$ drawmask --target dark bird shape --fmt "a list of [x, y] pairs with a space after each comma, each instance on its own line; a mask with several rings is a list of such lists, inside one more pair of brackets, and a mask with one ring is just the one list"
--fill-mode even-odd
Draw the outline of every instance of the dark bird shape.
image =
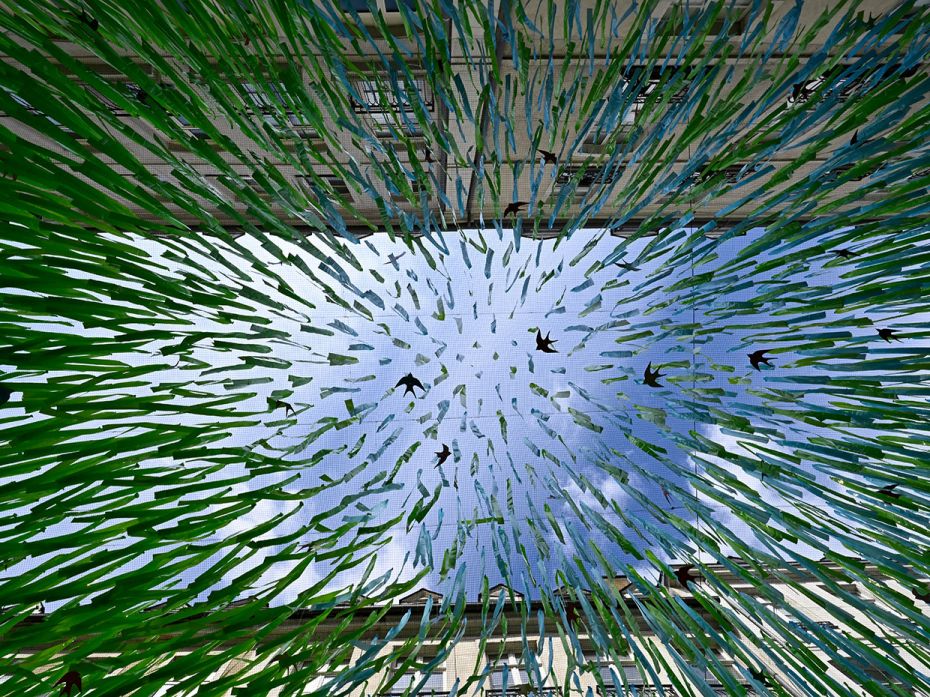
[[528, 204], [528, 202], [522, 201], [517, 201], [511, 203], [507, 205], [503, 213], [503, 217], [507, 218], [506, 217], [512, 214], [517, 215], [520, 211], [520, 209]]
[[149, 96], [147, 92], [137, 85], [132, 85], [128, 87], [132, 96], [140, 103], [147, 106]]
[[54, 685], [62, 685], [60, 694], [71, 695], [72, 693], [72, 689], [76, 687], [78, 691], [83, 692], [82, 686], [81, 677], [77, 670], [72, 669], [65, 673]]
[[860, 11], [856, 17], [856, 21], [867, 29], [874, 29], [876, 25], [876, 19], [870, 11], [868, 19], [864, 19], [864, 12]]
[[758, 670], [753, 668], [749, 668], [749, 672], [752, 678], [758, 682], [765, 685], [770, 687], [773, 686], [773, 680], [767, 672], [763, 670]]
[[[691, 576], [691, 573], [694, 569], [694, 565], [688, 564], [680, 567], [675, 570], [674, 574], [678, 582], [682, 587], [687, 588], [688, 581], [694, 581], [697, 579]], [[697, 578], [701, 577], [698, 573]]]
[[558, 165], [558, 159], [555, 153], [542, 149], [538, 149], [538, 153], [542, 155], [544, 159], [544, 165], [549, 164]]
[[849, 145], [856, 145], [858, 142], [858, 131], [859, 130], [855, 131], [849, 142]]
[[896, 499], [902, 495], [895, 492], [894, 489], [899, 485], [895, 484], [890, 484], [883, 487], [878, 491], [879, 494], [888, 497]]
[[572, 623], [580, 619], [580, 607], [578, 603], [571, 602], [566, 604], [566, 617], [569, 623]]
[[848, 259], [857, 255], [850, 250], [843, 248], [845, 249], [832, 250], [832, 253], [841, 258]]
[[97, 31], [99, 28], [99, 21], [95, 18], [87, 14], [87, 12], [82, 8], [78, 19], [93, 31]]
[[764, 354], [768, 352], [768, 350], [758, 350], [746, 355], [749, 357], [751, 366], [757, 370], [760, 370], [760, 364], [764, 364], [768, 366], [773, 366], [770, 362], [771, 359], [764, 357]]
[[389, 254], [388, 261], [384, 264], [386, 265], [390, 264], [397, 270], [399, 271], [398, 260], [405, 256], [406, 252], [396, 255], [393, 253]]
[[657, 382], [657, 379], [664, 376], [666, 374], [661, 374], [658, 368], [654, 371], [652, 371], [650, 361], [644, 371], [644, 383], [651, 387], [662, 387], [664, 386]]
[[273, 399], [269, 401], [275, 410], [281, 408], [285, 408], [285, 416], [292, 415], [296, 414], [293, 408], [289, 403], [279, 400]]
[[427, 148], [425, 149], [424, 150], [424, 161], [427, 163], [433, 163], [434, 161], [432, 157], [431, 150]]
[[882, 328], [877, 330], [880, 337], [881, 338], [888, 342], [892, 340], [898, 340], [898, 338], [895, 334], [895, 330], [888, 328]]
[[13, 392], [1, 384], [0, 386], [0, 406], [6, 403], [10, 398]]
[[451, 454], [451, 450], [449, 448], [447, 444], [443, 444], [443, 449], [435, 453], [439, 460], [435, 467], [438, 467], [444, 463], [448, 458]]
[[404, 395], [411, 393], [415, 394], [414, 388], [418, 387], [425, 392], [425, 388], [421, 382], [410, 373], [401, 378], [395, 386], [396, 387], [403, 385], [405, 386], [405, 390]]
[[548, 332], [545, 338], [543, 338], [539, 329], [537, 329], [536, 344], [536, 350], [548, 353], [555, 353], [559, 352], [551, 346], [558, 341], [556, 340], [551, 340]]
[[614, 265], [618, 266], [624, 269], [631, 271], [638, 271], [640, 267], [636, 267], [628, 262], [624, 262], [614, 262]]

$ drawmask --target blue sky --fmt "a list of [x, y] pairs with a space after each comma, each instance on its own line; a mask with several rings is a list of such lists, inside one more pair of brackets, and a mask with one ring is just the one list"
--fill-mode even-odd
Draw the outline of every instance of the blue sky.
[[[792, 338], [772, 335], [765, 346], [750, 338], [755, 324], [773, 317], [726, 318], [751, 293], [767, 292], [787, 282], [830, 287], [843, 270], [831, 255], [812, 252], [811, 262], [785, 279], [781, 266], [754, 276], [752, 285], [726, 281], [732, 254], [762, 233], [719, 244], [709, 264], [693, 269], [648, 239], [629, 243], [598, 231], [582, 231], [561, 242], [521, 240], [518, 250], [511, 235], [491, 231], [448, 234], [435, 270], [423, 256], [380, 234], [351, 247], [362, 272], [337, 259], [328, 265], [293, 244], [277, 243], [292, 262], [272, 266], [304, 302], [300, 305], [276, 292], [275, 282], [241, 265], [252, 280], [245, 284], [205, 256], [198, 260], [204, 270], [226, 276], [231, 288], [252, 288], [281, 304], [267, 311], [279, 339], [254, 343], [264, 363], [242, 364], [244, 352], [198, 345], [191, 355], [220, 371], [213, 380], [227, 392], [254, 391], [241, 410], [262, 412], [259, 424], [235, 430], [228, 439], [292, 461], [284, 488], [294, 499], [266, 498], [218, 534], [220, 538], [252, 530], [278, 515], [292, 514], [263, 536], [267, 539], [283, 537], [322, 513], [325, 525], [375, 526], [437, 498], [421, 522], [398, 524], [368, 549], [376, 553], [374, 576], [411, 577], [431, 554], [434, 570], [421, 584], [443, 591], [462, 567], [467, 596], [474, 597], [485, 574], [494, 585], [507, 567], [518, 590], [535, 595], [530, 578], [554, 586], [553, 571], [569, 567], [593, 540], [617, 567], [635, 561], [589, 522], [593, 510], [640, 549], [661, 547], [639, 519], [686, 543], [666, 521], [645, 510], [631, 492], [688, 519], [674, 493], [666, 497], [657, 481], [692, 492], [681, 474], [646, 456], [630, 437], [665, 448], [676, 467], [697, 472], [705, 462], [680, 449], [672, 438], [692, 430], [737, 450], [741, 439], [688, 408], [692, 384], [717, 388], [714, 405], [724, 413], [752, 415], [761, 390], [811, 369], [790, 368], [792, 356], [774, 352], [774, 369], [752, 370], [746, 355], [751, 349], [784, 347]], [[702, 290], [717, 279], [737, 290], [716, 295], [708, 306], [685, 302], [693, 274], [708, 273]], [[288, 602], [327, 573], [329, 561], [315, 563], [275, 602]], [[780, 505], [780, 495], [747, 470], [736, 475], [768, 503]], [[458, 534], [465, 552], [444, 582], [437, 571]], [[232, 487], [237, 492], [279, 486], [284, 474], [255, 476]], [[317, 273], [356, 313], [337, 304], [299, 268], [304, 265]], [[394, 385], [410, 371], [428, 388], [412, 397]], [[719, 506], [714, 518], [752, 539], [741, 519]], [[183, 364], [158, 374], [161, 385], [192, 379]], [[643, 385], [642, 372], [648, 362], [663, 371], [660, 390]], [[537, 327], [556, 341], [557, 354], [534, 350]], [[788, 423], [775, 438], [799, 438], [815, 429]], [[239, 242], [268, 263], [274, 259], [258, 242], [245, 237]], [[263, 583], [284, 575], [296, 562], [279, 562], [266, 573]], [[348, 420], [354, 414], [361, 419], [312, 437], [331, 420]], [[278, 548], [273, 544], [242, 563], [241, 572]], [[443, 443], [455, 453], [440, 469], [435, 467]], [[351, 585], [362, 573], [358, 567], [333, 581]], [[158, 242], [144, 242], [156, 258], [169, 265]], [[546, 507], [565, 533], [561, 541], [548, 522]], [[614, 256], [631, 266], [601, 266], [598, 260]], [[245, 330], [234, 323], [227, 329], [202, 321], [204, 331]], [[271, 399], [287, 403], [296, 413], [272, 408]], [[777, 313], [783, 299], [775, 292], [768, 306]], [[203, 565], [184, 574], [187, 582], [208, 568]], [[720, 330], [693, 336], [692, 329], [718, 326]], [[395, 488], [383, 487], [396, 466]], [[246, 472], [230, 465], [222, 477]], [[309, 531], [301, 540], [312, 544], [318, 535]], [[164, 360], [155, 344], [151, 360]], [[311, 466], [305, 459], [325, 451]], [[221, 366], [245, 368], [223, 373]]]

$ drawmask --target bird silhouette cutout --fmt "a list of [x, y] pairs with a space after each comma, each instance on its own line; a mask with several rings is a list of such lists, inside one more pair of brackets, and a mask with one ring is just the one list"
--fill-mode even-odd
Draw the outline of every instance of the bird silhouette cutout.
[[419, 380], [410, 373], [409, 373], [399, 380], [395, 387], [405, 386], [405, 390], [404, 394], [413, 393], [415, 397], [416, 395], [414, 388], [418, 387], [425, 392], [425, 388]]
[[503, 217], [505, 218], [511, 214], [516, 215], [520, 212], [520, 209], [527, 205], [529, 202], [521, 201], [517, 201], [511, 203], [507, 205], [503, 213]]
[[294, 415], [296, 414], [292, 406], [288, 403], [281, 400], [271, 399], [270, 402], [274, 410], [285, 408], [285, 416]]
[[856, 22], [857, 22], [866, 29], [869, 30], [874, 29], [876, 25], [876, 19], [870, 11], [869, 15], [867, 20], [864, 17], [865, 12], [859, 11], [856, 17]]
[[148, 98], [149, 96], [147, 92], [137, 85], [128, 85], [128, 89], [132, 96], [140, 103], [144, 105], [148, 105]]
[[571, 602], [566, 604], [566, 617], [569, 623], [572, 623], [576, 621], [580, 618], [580, 607], [578, 603]]
[[618, 261], [620, 262], [614, 262], [614, 265], [618, 266], [626, 270], [633, 271], [639, 271], [639, 267], [637, 267], [627, 262]]
[[72, 694], [72, 689], [76, 687], [79, 692], [83, 692], [81, 677], [77, 670], [71, 669], [62, 676], [54, 685], [62, 685], [60, 694], [71, 696]]
[[435, 467], [441, 466], [448, 458], [451, 454], [451, 450], [449, 448], [447, 444], [443, 444], [443, 449], [435, 453], [439, 460]]
[[833, 250], [832, 253], [841, 258], [848, 259], [857, 255], [850, 250], [844, 248], [844, 249]]
[[551, 340], [548, 332], [545, 338], [543, 338], [539, 329], [537, 329], [536, 342], [536, 350], [548, 353], [555, 353], [559, 352], [551, 346], [558, 341], [556, 340]]
[[888, 328], [882, 328], [877, 330], [880, 337], [887, 342], [889, 342], [892, 340], [899, 340], [895, 334], [895, 330]]
[[849, 142], [850, 145], [856, 145], [858, 142], [858, 130], [856, 130], [851, 138]]
[[749, 672], [752, 678], [758, 682], [769, 687], [774, 687], [774, 679], [764, 670], [749, 668]]
[[664, 386], [657, 382], [657, 379], [664, 376], [665, 374], [660, 373], [660, 368], [658, 368], [654, 371], [652, 371], [650, 361], [645, 369], [643, 378], [646, 385], [656, 388]]
[[544, 160], [544, 165], [549, 164], [558, 165], [558, 159], [555, 153], [546, 150], [538, 149], [538, 153], [543, 156]]
[[768, 366], [773, 366], [770, 362], [771, 359], [764, 356], [769, 350], [758, 350], [748, 354], [751, 366], [757, 370], [760, 370], [760, 364], [764, 364]]
[[700, 574], [692, 575], [692, 571], [694, 571], [694, 566], [690, 564], [686, 564], [676, 569], [674, 573], [677, 581], [682, 587], [687, 588], [688, 581], [694, 582], [700, 578]]
[[6, 403], [10, 398], [13, 392], [1, 384], [0, 386], [0, 406]]
[[399, 260], [407, 254], [405, 252], [398, 255], [396, 255], [393, 253], [389, 254], [388, 260], [385, 265], [389, 264], [393, 266], [395, 270], [400, 271], [398, 263]]
[[90, 15], [82, 8], [79, 16], [79, 20], [93, 31], [97, 31], [99, 28], [99, 21], [95, 18]]
[[878, 491], [879, 494], [887, 497], [897, 499], [902, 495], [894, 491], [898, 484], [890, 484], [883, 487]]

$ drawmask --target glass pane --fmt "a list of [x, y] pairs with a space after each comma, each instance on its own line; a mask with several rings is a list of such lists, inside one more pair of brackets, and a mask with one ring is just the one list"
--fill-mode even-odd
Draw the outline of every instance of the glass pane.
[[342, 10], [347, 11], [366, 12], [370, 12], [367, 0], [339, 0], [339, 5]]
[[401, 4], [407, 7], [412, 9], [414, 6], [414, 0], [400, 0], [400, 2], [397, 0], [384, 0], [384, 8], [386, 12], [398, 12]]
[[425, 675], [426, 680], [422, 689], [424, 693], [428, 694], [432, 691], [441, 691], [444, 687], [444, 671], [440, 670], [437, 670]]

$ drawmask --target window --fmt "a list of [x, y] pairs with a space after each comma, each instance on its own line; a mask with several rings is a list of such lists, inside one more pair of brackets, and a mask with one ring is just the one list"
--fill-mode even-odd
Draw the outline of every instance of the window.
[[199, 140], [204, 140], [208, 138], [207, 132], [198, 127], [193, 126], [189, 120], [184, 115], [176, 115], [175, 119], [187, 133], [192, 138]]
[[603, 697], [616, 697], [627, 694], [625, 686], [635, 686], [641, 694], [648, 694], [643, 691], [644, 680], [639, 670], [635, 664], [631, 663], [614, 664], [608, 659], [601, 659], [598, 663], [597, 671], [605, 687], [598, 693]]
[[844, 70], [847, 66], [839, 65], [820, 75], [811, 77], [806, 80], [792, 85], [792, 91], [787, 100], [788, 106], [807, 103], [816, 94], [824, 88], [827, 83], [832, 82], [822, 94], [827, 95], [837, 93], [838, 101], [846, 101], [852, 88], [851, 79], [836, 79]]
[[[730, 690], [713, 673], [708, 670], [704, 670], [703, 677], [705, 681], [715, 695], [726, 696], [732, 694]], [[724, 670], [736, 678], [742, 688], [742, 692], [738, 693], [749, 697], [753, 697], [758, 694], [749, 688], [748, 684], [742, 682], [742, 677], [736, 673], [734, 662], [727, 661], [722, 663]]]
[[749, 174], [749, 171], [745, 171], [745, 167], [742, 165], [733, 165], [725, 167], [722, 171], [725, 182], [729, 184], [735, 184], [748, 174]]
[[[174, 120], [186, 133], [188, 137], [197, 140], [204, 140], [208, 139], [208, 135], [204, 129], [194, 126], [192, 122], [185, 115], [171, 112], [168, 108]], [[160, 86], [164, 93], [174, 95], [182, 102], [187, 100], [180, 96], [176, 87], [169, 83], [161, 83]], [[172, 148], [184, 147], [179, 142], [173, 140]], [[147, 96], [143, 96], [140, 101], [147, 99]], [[146, 94], [139, 90], [140, 95]]]
[[365, 80], [357, 81], [354, 85], [356, 91], [361, 98], [361, 102], [352, 97], [353, 106], [356, 112], [381, 112], [388, 113], [402, 110], [407, 111], [412, 111], [408, 95], [409, 91], [414, 90], [418, 93], [428, 109], [432, 109], [433, 103], [425, 78], [414, 78], [412, 84], [399, 80], [398, 85], [401, 91], [395, 91], [390, 81]]
[[399, 82], [396, 90], [388, 81], [364, 80], [358, 81], [353, 85], [361, 100], [352, 97], [351, 102], [356, 113], [367, 113], [374, 124], [376, 135], [387, 138], [391, 133], [391, 127], [397, 124], [410, 136], [421, 136], [421, 130], [411, 104], [411, 94], [414, 89], [429, 112], [433, 109], [433, 99], [427, 83], [424, 78], [415, 78], [411, 84]]
[[246, 101], [254, 112], [263, 116], [264, 122], [281, 135], [313, 140], [321, 140], [320, 134], [312, 127], [308, 125], [302, 115], [290, 108], [286, 100], [287, 88], [284, 82], [271, 82], [266, 86], [258, 83], [248, 82], [242, 82], [240, 87], [245, 96]]
[[846, 177], [847, 173], [854, 168], [855, 164], [849, 163], [843, 165], [839, 165], [826, 170], [821, 176], [821, 181], [826, 182], [838, 182], [842, 179], [849, 181], [859, 181], [868, 176], [868, 173], [863, 173], [858, 176], [850, 178]]
[[319, 198], [320, 194], [327, 194], [326, 189], [317, 182], [317, 179], [329, 185], [336, 194], [350, 201], [352, 200], [351, 191], [349, 187], [343, 178], [335, 174], [327, 173], [318, 173], [315, 180], [312, 175], [297, 175], [296, 180], [302, 192], [309, 198], [315, 200]]
[[267, 92], [261, 84], [245, 82], [240, 84], [247, 100], [255, 110], [264, 113], [273, 112], [276, 107], [285, 108], [286, 102], [285, 96], [286, 90], [284, 83], [278, 82], [269, 83]]
[[[445, 695], [445, 671], [440, 666], [428, 673], [417, 670], [407, 670], [393, 686], [381, 694], [392, 697], [399, 697], [412, 688], [420, 684], [421, 679], [425, 681], [416, 694], [422, 696]], [[395, 664], [395, 669], [400, 666]], [[414, 694], [411, 690], [410, 694]]]
[[577, 180], [577, 186], [576, 193], [583, 194], [596, 187], [609, 186], [618, 181], [623, 172], [623, 167], [618, 165], [609, 168], [605, 165], [599, 166], [568, 165], [561, 167], [556, 182], [563, 186]]
[[719, 168], [704, 167], [699, 174], [695, 174], [688, 180], [686, 180], [686, 186], [690, 187], [700, 182], [706, 181], [721, 175], [724, 182], [731, 185], [736, 184], [743, 179], [749, 176], [755, 169], [753, 166], [748, 168], [743, 164], [737, 164]]
[[[642, 112], [649, 98], [660, 86], [667, 85], [676, 80], [679, 70], [672, 67], [666, 67], [664, 71], [660, 66], [655, 66], [650, 69], [640, 66], [633, 66], [625, 72], [620, 89], [622, 94], [630, 90], [635, 90], [635, 95], [632, 102], [623, 114], [622, 125], [633, 125]], [[688, 86], [687, 82], [672, 94], [668, 101], [669, 105], [681, 105], [687, 97]], [[622, 99], [627, 100], [627, 96], [623, 94]]]
[[606, 152], [610, 149], [617, 147], [630, 140], [633, 133], [633, 126], [628, 123], [623, 123], [612, 129], [595, 127], [588, 131], [582, 144], [581, 152], [591, 154], [600, 154]]
[[[414, 0], [371, 0], [371, 4], [375, 10], [384, 13], [396, 13], [400, 12], [400, 6], [403, 5], [409, 8], [413, 8], [414, 4]], [[358, 13], [372, 13], [367, 0], [338, 0], [338, 4], [343, 11], [348, 12], [354, 11]]]
[[[696, 31], [696, 26], [704, 20], [703, 15], [710, 12], [712, 8], [711, 4], [693, 0], [673, 3], [659, 21], [657, 28], [657, 34], [662, 34], [666, 32], [674, 32], [680, 35], [685, 35]], [[724, 31], [724, 27], [729, 24], [727, 31], [728, 36], [736, 36], [742, 34], [746, 27], [751, 0], [728, 0], [721, 9], [710, 25], [708, 33], [712, 36], [719, 35]]]
[[103, 95], [92, 87], [85, 83], [80, 83], [80, 87], [86, 92], [96, 98], [100, 105], [115, 115], [126, 115], [127, 112], [120, 107], [114, 102]]
[[511, 654], [496, 661], [489, 676], [489, 688], [484, 691], [488, 697], [502, 697], [506, 695], [520, 695], [532, 697], [556, 697], [559, 693], [558, 689], [532, 685], [529, 674], [516, 654]]
[[816, 95], [825, 96], [834, 96], [840, 103], [848, 100], [859, 88], [873, 86], [886, 78], [905, 79], [912, 77], [920, 71], [920, 65], [904, 69], [900, 63], [880, 65], [868, 71], [856, 73], [850, 71], [851, 66], [839, 64], [821, 74], [793, 84], [791, 93], [787, 100], [788, 107], [809, 102]]
[[[250, 175], [240, 175], [246, 187], [250, 189], [263, 201], [267, 203], [277, 203], [277, 198], [274, 194], [270, 193], [262, 186]], [[207, 174], [206, 177], [211, 188], [216, 189], [215, 183], [218, 183], [231, 192], [238, 196], [240, 190], [237, 184], [232, 180], [224, 175], [214, 174]]]
[[2, 87], [18, 105], [24, 108], [30, 115], [39, 116], [44, 116], [47, 120], [70, 136], [76, 136], [76, 132], [72, 129], [64, 126], [57, 120], [46, 114], [15, 93], [5, 87]]
[[304, 694], [311, 694], [320, 692], [331, 682], [339, 677], [340, 673], [338, 671], [326, 670], [326, 671], [319, 673], [309, 680], [304, 689]]
[[[114, 90], [121, 92], [130, 99], [143, 105], [147, 103], [148, 95], [144, 89], [137, 83], [129, 80], [126, 75], [107, 65], [84, 65], [93, 71]], [[126, 116], [127, 112], [120, 106], [89, 84], [79, 81], [79, 86], [86, 92], [91, 95], [99, 102], [101, 106], [117, 116]], [[148, 66], [140, 66], [135, 67], [150, 77], [154, 77], [154, 71]], [[75, 81], [79, 78], [74, 76]]]
[[[409, 183], [412, 190], [412, 200], [418, 206], [421, 199], [421, 194], [426, 193], [429, 197], [429, 191], [422, 186], [419, 182], [413, 181]], [[405, 194], [402, 192], [397, 193], [389, 192], [389, 197], [391, 201], [397, 204], [409, 204], [410, 202]]]
[[[787, 626], [793, 630], [798, 637], [803, 637], [805, 642], [813, 644], [810, 637], [810, 633], [807, 626], [796, 620], [791, 620], [786, 622]], [[835, 624], [828, 621], [814, 622], [814, 624], [822, 630], [824, 634], [828, 635], [832, 632], [839, 632], [839, 627]]]

